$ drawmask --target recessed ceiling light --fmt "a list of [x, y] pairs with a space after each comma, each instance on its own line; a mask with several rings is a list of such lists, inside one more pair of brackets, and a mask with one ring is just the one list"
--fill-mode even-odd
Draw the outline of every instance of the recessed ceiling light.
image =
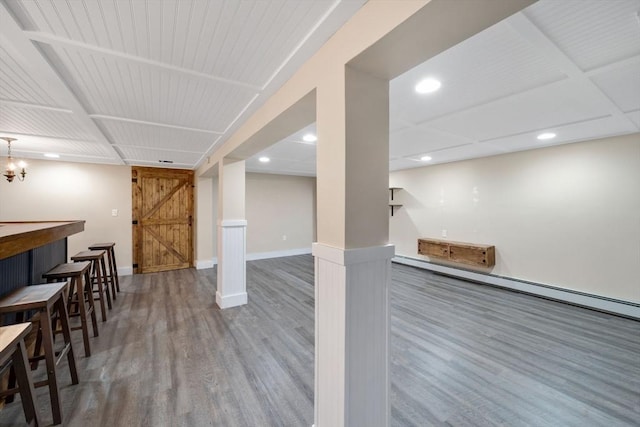
[[554, 133], [548, 132], [550, 133], [543, 133], [538, 135], [537, 138], [539, 140], [547, 140], [552, 139], [556, 137], [556, 134]]
[[264, 156], [259, 158], [259, 161], [263, 163], [267, 163], [270, 162], [270, 158], [268, 157], [264, 157]]
[[45, 152], [44, 157], [51, 158], [58, 158], [61, 157], [57, 154], [53, 153], [46, 153]]
[[441, 88], [441, 83], [439, 80], [432, 78], [426, 78], [421, 81], [415, 86], [415, 90], [417, 93], [424, 94], [431, 93], [436, 91]]
[[428, 156], [423, 156], [419, 159], [422, 161], [426, 161], [425, 162], [432, 160], [432, 157]]
[[310, 133], [303, 135], [303, 140], [307, 142], [313, 142], [317, 141], [317, 136], [314, 134]]

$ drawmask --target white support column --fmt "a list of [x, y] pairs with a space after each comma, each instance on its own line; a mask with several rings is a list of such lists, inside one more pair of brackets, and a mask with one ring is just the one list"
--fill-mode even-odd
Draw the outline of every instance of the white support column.
[[389, 285], [391, 278], [391, 259], [394, 255], [394, 245], [344, 250], [317, 243], [312, 247], [315, 258], [316, 334], [316, 426], [388, 426], [389, 412]]
[[245, 166], [244, 161], [235, 161], [227, 159], [222, 159], [219, 169], [218, 216], [218, 234], [217, 255], [218, 259], [216, 303], [221, 308], [228, 308], [246, 304], [248, 299], [246, 289], [246, 229], [247, 223], [245, 219]]
[[318, 241], [313, 248], [315, 259], [316, 330], [315, 427], [388, 427], [390, 418], [389, 399], [389, 294], [391, 259], [394, 255], [394, 247], [388, 244], [388, 81], [342, 66], [338, 69], [327, 70], [326, 78], [317, 90], [318, 161]]

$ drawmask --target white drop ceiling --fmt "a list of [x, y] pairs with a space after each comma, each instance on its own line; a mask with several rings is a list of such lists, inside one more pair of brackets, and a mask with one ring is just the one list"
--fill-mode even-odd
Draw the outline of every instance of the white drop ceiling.
[[[105, 0], [4, 0], [0, 2], [0, 135], [19, 138], [11, 147], [15, 156], [42, 159], [44, 153], [59, 153], [61, 161], [195, 168], [311, 56], [366, 0], [178, 1]], [[390, 170], [424, 166], [419, 157], [429, 154], [435, 164], [640, 131], [640, 0], [541, 0], [532, 6], [394, 79], [390, 85]], [[315, 144], [302, 141], [303, 134], [316, 131], [312, 124], [246, 161], [248, 171], [305, 175], [315, 175]], [[442, 81], [442, 88], [433, 94], [417, 95], [413, 88], [423, 77], [435, 77]], [[557, 138], [542, 142], [535, 138], [542, 131], [556, 132]], [[257, 161], [263, 155], [272, 159], [267, 164]], [[0, 155], [6, 155], [6, 146], [0, 144]]]
[[[271, 0], [267, 1], [201, 0], [1, 0], [0, 5], [0, 136], [16, 137], [11, 149], [15, 157], [43, 159], [45, 153], [58, 153], [61, 161], [195, 168], [283, 83], [339, 28], [364, 4], [366, 0]], [[7, 146], [1, 140], [0, 155], [6, 155]], [[158, 162], [166, 159], [173, 164]]]
[[[500, 154], [635, 132], [640, 130], [640, 0], [541, 0], [528, 8], [392, 80], [390, 84], [390, 171]], [[250, 171], [315, 175], [315, 162], [306, 149], [297, 156], [291, 154], [298, 143], [300, 132], [263, 151], [247, 162]], [[434, 77], [442, 82], [441, 90], [420, 96], [413, 88], [424, 77]], [[535, 138], [540, 132], [554, 132], [558, 137], [541, 142]], [[265, 165], [254, 160], [261, 156], [268, 156], [273, 160]], [[433, 159], [427, 163], [419, 159], [428, 155]]]

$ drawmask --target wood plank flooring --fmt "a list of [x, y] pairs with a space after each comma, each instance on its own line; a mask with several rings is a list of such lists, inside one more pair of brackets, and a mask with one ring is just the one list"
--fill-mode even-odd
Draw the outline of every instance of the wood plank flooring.
[[[67, 369], [63, 364], [61, 377], [64, 426], [310, 426], [313, 422], [313, 381], [314, 335], [313, 258], [309, 255], [248, 262], [247, 267], [249, 305], [222, 311], [215, 307], [215, 271], [192, 269], [123, 277], [120, 293], [107, 322], [100, 324], [100, 336], [92, 339], [92, 357], [83, 358], [80, 332], [74, 335], [81, 384], [72, 387]], [[394, 264], [392, 291], [392, 341], [391, 358], [392, 426], [640, 426], [640, 322], [503, 290], [444, 277], [411, 267]], [[25, 425], [19, 399], [0, 411], [0, 427]], [[45, 388], [36, 391], [43, 421], [50, 423], [52, 419]]]

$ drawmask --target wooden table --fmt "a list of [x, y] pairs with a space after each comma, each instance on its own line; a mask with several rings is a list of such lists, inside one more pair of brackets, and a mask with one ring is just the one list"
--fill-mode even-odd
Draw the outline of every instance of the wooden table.
[[[28, 425], [37, 427], [42, 425], [35, 404], [35, 397], [34, 386], [30, 371], [24, 339], [31, 330], [31, 323], [23, 323], [19, 324], [0, 327], [0, 366], [4, 366], [10, 359], [15, 372], [18, 383], [18, 391], [20, 392], [23, 408]], [[7, 394], [14, 391], [10, 389]]]
[[0, 222], [0, 296], [5, 294], [19, 287], [43, 282], [42, 275], [57, 265], [67, 261], [67, 237], [80, 232], [84, 230], [85, 221], [40, 221], [38, 222]]

